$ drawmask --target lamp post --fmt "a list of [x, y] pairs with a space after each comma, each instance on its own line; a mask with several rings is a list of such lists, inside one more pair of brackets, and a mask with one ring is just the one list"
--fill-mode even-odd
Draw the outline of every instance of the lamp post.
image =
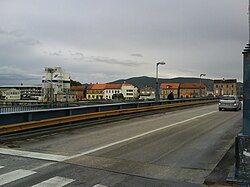
[[243, 126], [242, 133], [238, 134], [236, 138], [235, 145], [235, 174], [236, 182], [240, 183], [244, 185], [245, 184], [250, 184], [250, 156], [249, 158], [250, 150], [250, 97], [250, 65], [249, 67], [250, 61], [250, 0], [249, 1], [249, 41], [245, 48], [243, 52]]
[[160, 65], [164, 65], [167, 63], [163, 62], [160, 62], [156, 63], [156, 85], [155, 98], [157, 102], [160, 98], [159, 87], [159, 79], [158, 76], [159, 72], [158, 68], [159, 70], [158, 66]]
[[201, 87], [202, 79], [201, 80], [202, 76], [206, 76], [207, 75], [203, 73], [201, 74], [200, 75], [200, 79], [199, 92], [199, 96], [202, 97], [202, 91]]

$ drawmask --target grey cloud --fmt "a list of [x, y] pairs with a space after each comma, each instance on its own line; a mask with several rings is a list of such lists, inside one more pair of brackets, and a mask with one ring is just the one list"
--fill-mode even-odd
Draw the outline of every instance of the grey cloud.
[[22, 69], [15, 67], [3, 66], [1, 67], [0, 68], [0, 85], [13, 84], [18, 84], [22, 82], [27, 84], [37, 82], [35, 83], [40, 83], [41, 76], [40, 75], [36, 75], [27, 73], [23, 70]]
[[37, 40], [30, 38], [26, 38], [24, 39], [20, 39], [15, 41], [16, 44], [20, 44], [30, 46], [39, 45], [41, 42], [38, 40]]
[[6, 36], [12, 37], [13, 40], [8, 40], [11, 41], [9, 42], [14, 41], [14, 44], [19, 44], [23, 45], [32, 46], [37, 45], [41, 43], [39, 40], [29, 37], [25, 36], [23, 32], [24, 31], [18, 30], [5, 30], [1, 28], [0, 29], [0, 37], [2, 34], [2, 37], [8, 37]]
[[[105, 1], [90, 0], [78, 1], [74, 3], [64, 0], [57, 0], [53, 1], [45, 0], [33, 3], [29, 0], [0, 1], [0, 67], [6, 64], [16, 66], [23, 70], [23, 74], [27, 74], [31, 71], [39, 72], [45, 65], [61, 65], [72, 74], [84, 80], [95, 79], [99, 81], [103, 79], [110, 80], [132, 76], [141, 75], [153, 76], [155, 63], [160, 60], [167, 59], [167, 66], [160, 69], [161, 76], [180, 76], [185, 75], [196, 76], [203, 71], [212, 77], [233, 77], [242, 78], [242, 59], [241, 52], [247, 41], [247, 1], [223, 0], [210, 1], [206, 0], [153, 0], [134, 0], [119, 1], [115, 0]], [[56, 49], [61, 49], [61, 53]]]
[[73, 58], [74, 59], [80, 59], [84, 57], [83, 53], [79, 52], [74, 52], [76, 53], [71, 53], [71, 55]]
[[41, 83], [41, 79], [40, 79], [37, 77], [33, 77], [17, 74], [1, 74], [0, 77], [0, 85], [4, 85], [11, 84], [9, 85], [19, 84], [23, 83], [26, 84]]
[[133, 53], [135, 54], [131, 54], [131, 56], [138, 57], [143, 57], [143, 55], [138, 53]]
[[60, 50], [55, 52], [50, 52], [49, 55], [54, 56], [62, 56], [62, 52]]
[[116, 65], [127, 66], [134, 67], [142, 64], [142, 63], [130, 60], [120, 60], [108, 57], [94, 56], [90, 56], [92, 57], [88, 57], [87, 60], [91, 62], [102, 63], [104, 63], [112, 65]]
[[5, 30], [2, 28], [0, 28], [0, 35], [5, 35], [10, 36], [19, 37], [23, 36], [23, 32], [19, 30], [13, 30], [11, 31]]

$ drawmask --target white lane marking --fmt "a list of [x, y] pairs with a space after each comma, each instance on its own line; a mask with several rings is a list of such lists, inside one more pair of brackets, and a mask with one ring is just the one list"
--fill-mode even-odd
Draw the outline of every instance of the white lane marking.
[[25, 151], [10, 149], [0, 148], [0, 154], [4, 154], [8, 155], [19, 156], [23, 157], [39, 159], [43, 160], [54, 161], [59, 161], [57, 162], [63, 161], [69, 158], [68, 156], [64, 156], [60, 155], [49, 154], [34, 152]]
[[36, 173], [37, 172], [27, 170], [19, 169], [20, 170], [16, 170], [2, 175], [0, 175], [0, 185], [8, 184], [9, 183], [22, 178], [29, 176]]
[[71, 179], [68, 179], [63, 177], [54, 177], [52, 178], [37, 184], [31, 187], [51, 187], [49, 186], [54, 187], [61, 187], [66, 185], [76, 180]]
[[99, 184], [97, 184], [92, 187], [109, 187], [104, 185]]
[[54, 177], [45, 181], [44, 181], [33, 186], [31, 187], [61, 187], [66, 185], [74, 181], [75, 181], [75, 180], [62, 177], [60, 177], [56, 176], [58, 177]]
[[49, 162], [51, 163], [46, 163], [40, 166], [30, 169], [31, 170], [33, 171], [36, 170], [49, 166], [53, 164], [56, 164], [54, 163], [53, 163]]
[[115, 145], [119, 144], [135, 139], [151, 134], [157, 132], [174, 126], [179, 125], [183, 123], [189, 122], [196, 119], [212, 114], [219, 111], [216, 110], [208, 113], [193, 117], [186, 120], [181, 121], [176, 123], [170, 124], [170, 125], [155, 129], [138, 135], [128, 138], [115, 142], [99, 147], [82, 153], [75, 155], [70, 157], [70, 159], [74, 158], [88, 154], [104, 149]]
[[23, 157], [39, 159], [43, 160], [54, 161], [59, 162], [74, 158], [88, 154], [107, 148], [115, 145], [129, 141], [134, 139], [139, 138], [143, 136], [163, 130], [167, 128], [171, 127], [187, 122], [215, 113], [217, 110], [202, 115], [196, 116], [192, 118], [185, 120], [156, 129], [137, 135], [132, 137], [128, 138], [115, 142], [96, 148], [82, 153], [71, 156], [67, 156], [59, 155], [49, 154], [34, 152], [25, 151], [10, 149], [0, 148], [0, 154], [4, 154], [8, 155], [19, 156]]
[[0, 166], [0, 170], [2, 168], [4, 168], [4, 166]]

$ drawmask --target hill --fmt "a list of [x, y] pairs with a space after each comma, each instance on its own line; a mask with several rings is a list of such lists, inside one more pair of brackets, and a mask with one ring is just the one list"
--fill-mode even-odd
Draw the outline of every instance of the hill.
[[[126, 82], [132, 84], [137, 87], [140, 88], [147, 86], [153, 87], [154, 89], [155, 85], [155, 78], [153, 77], [142, 76], [140, 77], [134, 77], [126, 79], [123, 79], [117, 80], [111, 83], [121, 83]], [[160, 78], [159, 81], [159, 83], [167, 82], [172, 83], [184, 83], [188, 82], [195, 83], [199, 83], [200, 81], [200, 79], [199, 78], [185, 77], [176, 77], [178, 78], [164, 79]], [[202, 82], [207, 85], [208, 91], [213, 91], [213, 80], [211, 79], [202, 79]]]

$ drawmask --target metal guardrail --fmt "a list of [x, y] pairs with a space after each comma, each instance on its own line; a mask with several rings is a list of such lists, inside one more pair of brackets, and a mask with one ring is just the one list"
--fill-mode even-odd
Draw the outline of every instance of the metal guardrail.
[[33, 105], [25, 105], [9, 106], [1, 106], [0, 104], [0, 114], [12, 113], [28, 111], [38, 110], [47, 109], [60, 108], [64, 107], [68, 107], [68, 104], [61, 103], [59, 104], [41, 104], [37, 105], [39, 104]]
[[114, 110], [129, 109], [147, 107], [157, 106], [169, 104], [180, 103], [185, 103], [189, 102], [200, 101], [217, 100], [217, 98], [196, 98], [192, 99], [187, 99], [165, 100], [156, 102], [154, 101], [135, 102], [127, 103], [106, 104], [89, 106], [69, 107], [64, 108], [44, 109], [31, 111], [13, 112], [2, 114], [0, 114], [0, 126], [3, 126], [13, 124], [28, 122], [45, 120], [54, 118], [58, 118], [68, 116], [87, 114], [99, 112], [105, 112]]

